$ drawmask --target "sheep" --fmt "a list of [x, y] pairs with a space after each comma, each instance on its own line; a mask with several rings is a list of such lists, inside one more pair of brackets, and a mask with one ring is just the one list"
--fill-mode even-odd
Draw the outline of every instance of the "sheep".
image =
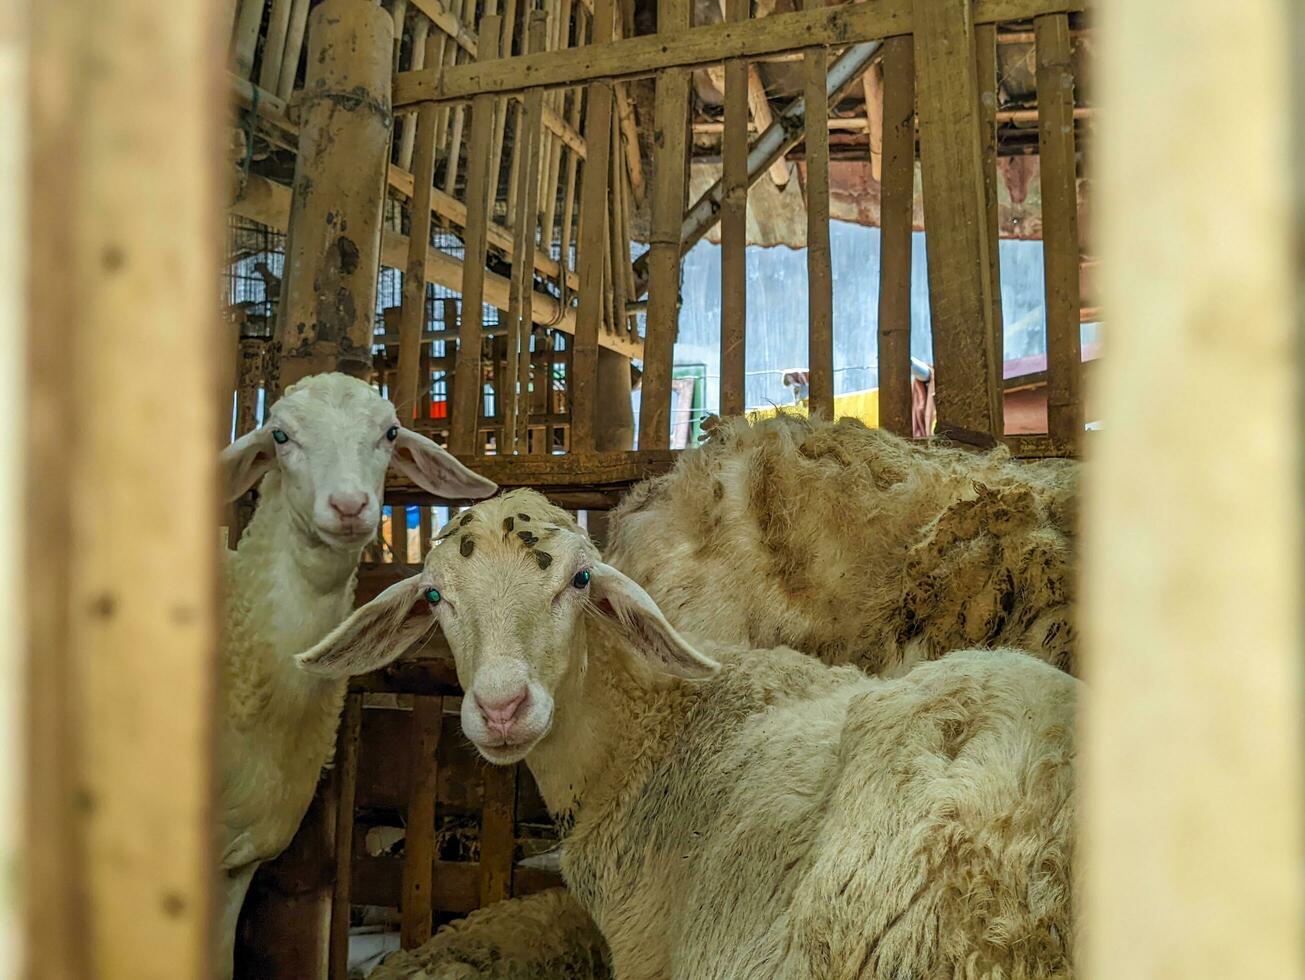
[[920, 446], [851, 419], [831, 423], [784, 413], [766, 421], [733, 420], [719, 423], [707, 445], [683, 453], [671, 473], [635, 486], [611, 516], [606, 558], [646, 588], [678, 630], [695, 639], [797, 648], [830, 664], [852, 663], [879, 677], [901, 675], [915, 664], [966, 647], [1018, 647], [1070, 673], [1077, 673], [1074, 610], [1074, 515], [1079, 467], [1073, 461], [1014, 462], [1004, 448], [980, 455], [957, 449]]
[[610, 980], [612, 975], [606, 947], [590, 916], [562, 889], [551, 889], [525, 897], [498, 902], [472, 912], [468, 917], [441, 928], [428, 942], [413, 950], [395, 952], [369, 974], [370, 980]]
[[525, 760], [563, 836], [563, 879], [609, 943], [613, 973], [624, 980], [720, 980], [749, 977], [897, 980], [904, 977], [1024, 980], [1072, 977], [1073, 916], [1074, 726], [1077, 680], [1045, 663], [1014, 650], [962, 650], [893, 679], [871, 678], [854, 666], [830, 666], [788, 648], [693, 647], [674, 629], [645, 590], [606, 562], [568, 516], [531, 491], [517, 491], [476, 505], [442, 530], [420, 573], [393, 585], [296, 659], [307, 672], [330, 679], [365, 672], [389, 662], [438, 623], [453, 653], [462, 688], [462, 732], [491, 764]]
[[344, 693], [344, 684], [313, 678], [296, 669], [291, 659], [340, 623], [352, 608], [359, 557], [378, 527], [385, 472], [390, 465], [430, 492], [453, 499], [480, 499], [497, 489], [493, 483], [471, 472], [433, 442], [399, 425], [393, 406], [366, 383], [341, 374], [326, 374], [300, 380], [272, 406], [264, 426], [240, 438], [220, 454], [220, 470], [230, 501], [259, 484], [259, 505], [236, 551], [226, 558], [226, 602], [220, 650], [220, 700], [218, 708], [218, 804], [220, 885], [216, 975], [230, 977], [237, 916], [255, 869], [287, 847], [308, 808], [322, 769], [331, 759]]

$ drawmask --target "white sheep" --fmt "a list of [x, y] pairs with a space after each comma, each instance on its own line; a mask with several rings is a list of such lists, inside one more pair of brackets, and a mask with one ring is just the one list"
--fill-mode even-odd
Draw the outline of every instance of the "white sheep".
[[310, 377], [293, 386], [272, 407], [265, 425], [224, 449], [219, 462], [231, 501], [259, 483], [259, 505], [236, 551], [228, 556], [218, 721], [219, 922], [216, 970], [219, 977], [231, 976], [235, 926], [246, 891], [258, 865], [276, 856], [288, 845], [309, 806], [322, 769], [331, 759], [344, 693], [343, 683], [311, 677], [296, 668], [292, 659], [340, 623], [352, 608], [359, 557], [379, 526], [385, 472], [391, 466], [431, 493], [453, 499], [480, 499], [497, 489], [431, 441], [399, 425], [393, 406], [366, 383], [338, 373]]
[[327, 678], [367, 671], [393, 659], [438, 622], [454, 654], [462, 687], [462, 730], [490, 763], [506, 764], [525, 759], [551, 812], [566, 832], [562, 861], [565, 880], [610, 944], [613, 972], [624, 980], [724, 980], [744, 977], [1011, 980], [1072, 976], [1075, 679], [1014, 650], [955, 652], [895, 680], [872, 679], [854, 667], [831, 667], [789, 649], [696, 651], [674, 630], [643, 588], [606, 563], [566, 514], [525, 490], [476, 505], [442, 532], [421, 573], [391, 587], [298, 659], [307, 671]]
[[589, 916], [563, 889], [551, 889], [524, 897], [494, 903], [472, 912], [468, 917], [443, 927], [428, 941], [416, 949], [395, 952], [368, 975], [370, 980], [609, 980], [612, 976], [606, 945]]

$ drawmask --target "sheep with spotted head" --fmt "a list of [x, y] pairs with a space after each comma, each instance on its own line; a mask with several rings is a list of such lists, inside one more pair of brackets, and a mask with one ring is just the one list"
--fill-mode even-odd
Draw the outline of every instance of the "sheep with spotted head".
[[389, 588], [298, 659], [307, 672], [331, 678], [368, 671], [394, 659], [438, 623], [454, 654], [462, 687], [462, 731], [491, 764], [526, 762], [565, 837], [561, 864], [568, 886], [608, 940], [614, 974], [626, 980], [722, 980], [744, 976], [881, 980], [905, 977], [1048, 978], [1072, 976], [1073, 728], [1077, 681], [1044, 663], [1014, 651], [961, 651], [892, 680], [872, 679], [854, 667], [831, 667], [789, 649], [694, 648], [673, 628], [643, 588], [602, 560], [582, 529], [535, 493], [519, 491], [476, 505], [442, 531], [421, 572]]
[[612, 514], [606, 558], [644, 586], [679, 630], [697, 639], [762, 646], [786, 644], [831, 664], [852, 663], [877, 676], [898, 676], [918, 664], [966, 647], [1016, 647], [1071, 673], [1077, 673], [1074, 566], [1078, 464], [1067, 460], [1015, 462], [1004, 448], [981, 454], [943, 446], [913, 443], [848, 418], [835, 423], [783, 413], [761, 422], [735, 419], [720, 423], [707, 444], [682, 454], [670, 474], [636, 485]]
[[236, 550], [227, 557], [218, 730], [218, 800], [220, 889], [216, 976], [230, 977], [236, 920], [254, 871], [287, 847], [309, 806], [323, 767], [331, 760], [344, 693], [343, 682], [308, 676], [291, 659], [335, 628], [352, 609], [359, 558], [379, 527], [385, 474], [391, 467], [434, 494], [451, 499], [481, 499], [497, 489], [431, 441], [399, 424], [393, 405], [363, 381], [340, 374], [324, 374], [300, 380], [272, 406], [265, 425], [239, 439], [221, 453], [220, 466], [230, 501], [259, 486], [259, 504]]

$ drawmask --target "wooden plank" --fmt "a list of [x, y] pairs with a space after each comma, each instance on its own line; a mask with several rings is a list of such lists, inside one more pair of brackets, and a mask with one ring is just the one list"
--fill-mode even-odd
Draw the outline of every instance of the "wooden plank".
[[[5, 975], [34, 978], [127, 977], [198, 980], [211, 970], [213, 737], [218, 619], [215, 436], [230, 423], [216, 412], [218, 385], [229, 377], [231, 349], [212, 304], [224, 176], [217, 167], [222, 115], [214, 88], [222, 52], [218, 5], [192, 0], [160, 6], [150, 0], [86, 1], [9, 7], [4, 17], [5, 110], [12, 126], [5, 155], [6, 279], [5, 468], [10, 632], [5, 647], [22, 651], [6, 726], [21, 725], [23, 762], [4, 756], [5, 780], [25, 783], [3, 806], [22, 807], [21, 849], [5, 834], [6, 873], [4, 926], [21, 914], [24, 936], [4, 930], [2, 960], [24, 946], [27, 967]], [[72, 393], [94, 391], [96, 410], [88, 413]]]
[[992, 440], [1003, 434], [999, 368], [992, 347], [992, 289], [983, 174], [980, 150], [973, 11], [969, 0], [915, 0], [915, 55], [927, 249], [933, 331], [939, 433], [969, 438], [967, 433]]
[[[1094, 386], [1116, 423], [1093, 435], [1092, 493], [1084, 496], [1084, 652], [1090, 692], [1084, 695], [1081, 752], [1084, 908], [1082, 958], [1095, 977], [1290, 980], [1305, 975], [1302, 728], [1301, 379], [1300, 149], [1305, 127], [1299, 87], [1305, 32], [1300, 3], [1204, 0], [1176, 6], [1109, 0], [1097, 7], [1112, 40], [1099, 46], [1103, 104], [1117, 106], [1132, 93], [1146, 93], [1130, 110], [1105, 114], [1095, 175], [1099, 181], [1103, 300], [1111, 316], [1110, 344]], [[1238, 66], [1236, 86], [1216, 65]]]
[[[410, 211], [410, 234], [403, 278], [399, 333], [399, 348], [396, 392], [393, 397], [398, 418], [405, 423], [413, 419], [416, 413], [421, 336], [426, 324], [427, 307], [426, 300], [427, 289], [426, 270], [429, 255], [432, 218], [431, 200], [435, 172], [437, 107], [425, 105], [407, 122], [416, 128], [414, 187]], [[434, 40], [427, 37], [428, 53], [433, 59], [436, 53]]]
[[[476, 437], [481, 405], [480, 371], [487, 245], [486, 228], [493, 196], [484, 166], [473, 166], [468, 171], [467, 196], [468, 218], [465, 239], [465, 257], [462, 268], [462, 313], [459, 334], [456, 374], [459, 382], [455, 387], [451, 416], [450, 447], [454, 452], [470, 455], [476, 447]], [[473, 100], [470, 151], [472, 160], [483, 160], [489, 149], [494, 113], [493, 96], [483, 95]], [[480, 49], [489, 57], [496, 56], [500, 23], [497, 15], [488, 15], [482, 18], [480, 26]]]
[[442, 732], [443, 700], [440, 696], [418, 696], [413, 699], [409, 734], [410, 758], [408, 798], [405, 816], [406, 837], [404, 846], [401, 944], [404, 949], [414, 948], [429, 939], [432, 931], [432, 874], [434, 862], [434, 828], [438, 775], [437, 752]]
[[[480, 907], [480, 870], [477, 864], [466, 862], [450, 862], [436, 861], [433, 870], [433, 908], [440, 912], [463, 916]], [[355, 880], [355, 894], [360, 904], [384, 906], [393, 904], [400, 894], [401, 859], [385, 857], [374, 858], [368, 857], [356, 861]], [[550, 872], [529, 868], [513, 867], [510, 874], [511, 891], [514, 896], [528, 895], [545, 889], [563, 887], [561, 877]]]
[[328, 973], [329, 980], [347, 980], [348, 972], [349, 917], [351, 897], [354, 817], [358, 770], [362, 706], [360, 694], [348, 694], [346, 698], [337, 737], [335, 764], [330, 776], [335, 807], [334, 836], [334, 880], [332, 893], [329, 934]]
[[481, 824], [480, 847], [480, 902], [482, 906], [510, 897], [515, 847], [515, 804], [518, 769], [516, 765], [504, 767], [488, 765], [483, 768], [484, 788], [484, 805]]
[[474, 59], [478, 54], [476, 37], [467, 27], [462, 19], [440, 0], [410, 0], [411, 5], [423, 14], [446, 35]]
[[1067, 16], [1051, 15], [1035, 19], [1040, 169], [1041, 177], [1048, 364], [1048, 427], [1052, 440], [1073, 447], [1081, 437], [1084, 419], [1080, 388], [1081, 362], [1079, 311], [1080, 293], [1075, 137], [1073, 120], [1074, 96], [1072, 49]]
[[[690, 72], [673, 67], [658, 75], [655, 107], [651, 230], [648, 253], [649, 299], [645, 329], [645, 357], [640, 400], [639, 449], [665, 449], [669, 446], [671, 381], [675, 338], [678, 327], [681, 257], [680, 241], [687, 173], [687, 149]], [[674, 35], [688, 28], [691, 12], [687, 0], [659, 0], [658, 22], [664, 34]]]
[[[600, 488], [623, 488], [635, 482], [666, 473], [673, 465], [678, 454], [669, 450], [655, 451], [640, 450], [629, 452], [584, 453], [574, 452], [563, 455], [540, 457], [474, 457], [468, 454], [461, 457], [469, 466], [474, 462], [478, 472], [506, 488], [529, 486], [542, 492], [557, 489]], [[405, 479], [392, 473], [387, 480], [386, 499], [436, 502]]]
[[[720, 416], [725, 417], [743, 414], [745, 406], [746, 329], [746, 262], [748, 183], [747, 167], [749, 100], [749, 65], [744, 59], [732, 59], [725, 62], [725, 129], [723, 141], [723, 171], [724, 193], [721, 215], [721, 263]], [[750, 0], [726, 0], [726, 19], [731, 22], [745, 20], [749, 12]]]
[[985, 228], [988, 239], [988, 254], [992, 309], [991, 340], [993, 359], [997, 369], [996, 384], [1004, 387], [1004, 319], [1001, 293], [998, 198], [998, 135], [997, 131], [998, 89], [996, 47], [996, 25], [976, 25], [975, 33], [976, 53], [976, 70], [981, 128], [980, 145], [985, 197]]
[[868, 149], [872, 176], [875, 181], [882, 181], [883, 136], [884, 116], [884, 85], [882, 64], [878, 62], [871, 64], [862, 77], [862, 87], [865, 107]]
[[[465, 101], [479, 93], [518, 94], [529, 88], [580, 84], [605, 79], [628, 79], [656, 75], [668, 69], [701, 66], [737, 57], [750, 59], [817, 46], [838, 46], [912, 33], [916, 28], [911, 0], [880, 0], [872, 4], [855, 4], [777, 14], [740, 23], [728, 23], [678, 29], [591, 46], [583, 51], [552, 52], [446, 69], [401, 73], [395, 80], [395, 107], [405, 107], [424, 101]], [[992, 23], [1084, 9], [1084, 0], [975, 0], [971, 22]]]
[[[597, 402], [597, 367], [600, 326], [603, 316], [603, 293], [606, 213], [607, 209], [610, 142], [609, 138], [614, 93], [610, 84], [600, 82], [589, 86], [585, 120], [586, 145], [588, 149], [582, 186], [578, 235], [577, 264], [581, 285], [576, 316], [573, 356], [574, 375], [569, 379], [572, 410], [572, 450], [578, 452], [593, 451]], [[593, 24], [594, 44], [604, 43], [611, 36], [613, 11], [611, 0], [596, 0], [596, 12]], [[570, 53], [578, 57], [583, 48]]]
[[825, 96], [828, 66], [825, 48], [811, 48], [806, 52], [804, 67], [807, 111], [805, 132], [807, 236], [809, 381], [809, 411], [831, 419], [834, 413], [833, 312], [830, 235], [828, 108]]
[[912, 239], [915, 160], [915, 70], [912, 38], [891, 38], [884, 44], [884, 159], [881, 192], [881, 247], [878, 315], [879, 422], [884, 429], [909, 438], [912, 434], [912, 387], [910, 357]]
[[391, 549], [394, 562], [407, 565], [411, 561], [408, 546], [408, 537], [409, 525], [406, 507], [402, 505], [398, 505], [391, 508], [391, 526], [392, 532]]

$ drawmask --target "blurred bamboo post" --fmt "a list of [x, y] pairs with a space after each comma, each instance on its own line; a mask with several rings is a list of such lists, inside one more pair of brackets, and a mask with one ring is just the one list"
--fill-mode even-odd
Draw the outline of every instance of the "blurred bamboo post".
[[[1292, 201], [1301, 161], [1291, 159], [1293, 126], [1300, 149], [1301, 106], [1291, 105], [1289, 17], [1302, 17], [1295, 0], [1195, 0], [1180, 6], [1104, 0], [1099, 38], [1101, 103], [1131, 107], [1103, 118], [1099, 156], [1104, 296], [1112, 315], [1110, 350], [1098, 382], [1112, 416], [1100, 438], [1085, 513], [1085, 758], [1085, 976], [1126, 980], [1151, 978], [1287, 980], [1305, 975], [1302, 774], [1301, 292]], [[1208, 133], [1235, 131], [1241, 136], [1210, 155], [1191, 151]], [[1240, 86], [1228, 87], [1217, 65], [1238, 65]], [[1158, 402], [1151, 387], [1160, 374], [1171, 381]], [[1231, 185], [1236, 195], [1209, 192]]]
[[[27, 352], [22, 389], [26, 422], [23, 604], [28, 646], [25, 700], [28, 783], [23, 857], [28, 978], [87, 977], [187, 980], [209, 976], [212, 866], [212, 728], [216, 673], [218, 508], [214, 462], [220, 428], [217, 391], [228, 381], [232, 345], [224, 342], [214, 299], [220, 240], [219, 85], [227, 38], [219, 0], [48, 0], [30, 5], [28, 200], [30, 276], [27, 337], [9, 353]], [[88, 413], [73, 392], [94, 392], [96, 410]], [[166, 388], [140, 381], [167, 377]]]

